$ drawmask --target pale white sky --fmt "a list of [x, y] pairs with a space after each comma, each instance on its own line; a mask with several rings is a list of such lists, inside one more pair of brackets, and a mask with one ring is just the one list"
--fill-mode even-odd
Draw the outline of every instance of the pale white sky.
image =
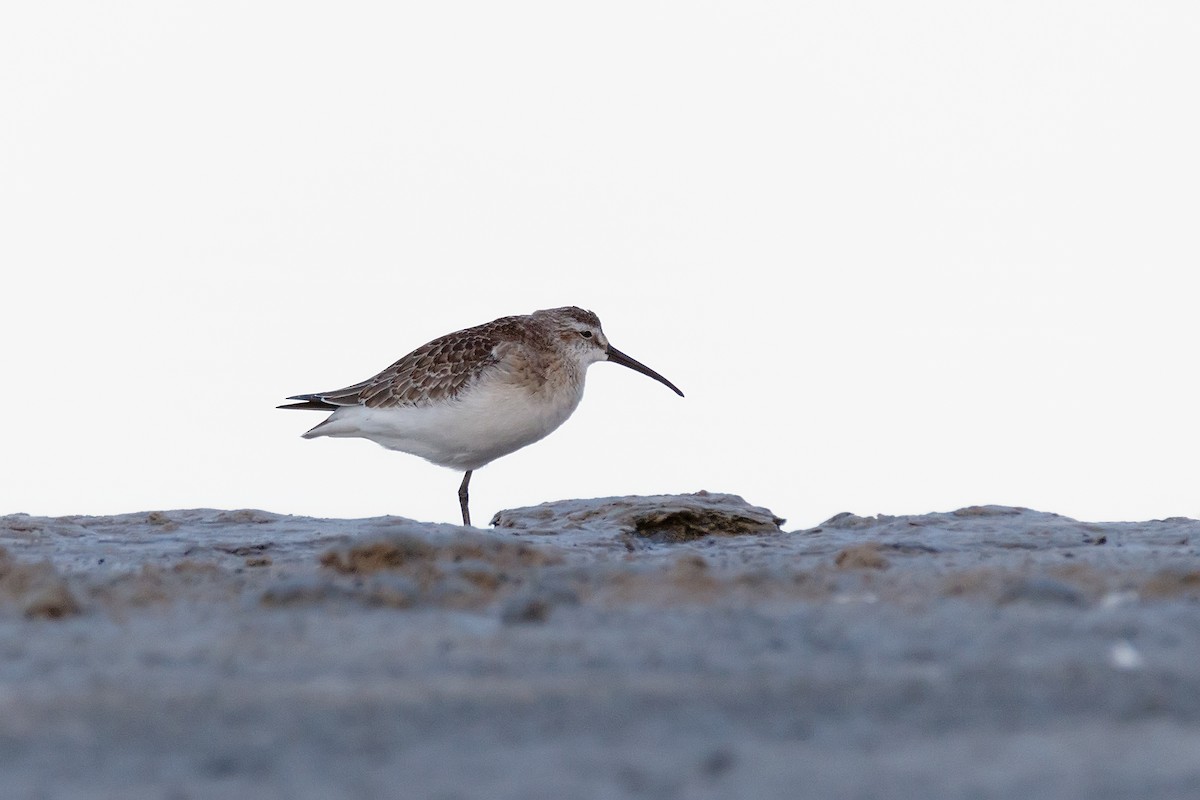
[[679, 384], [687, 398], [617, 365], [594, 365], [582, 407], [556, 434], [478, 472], [472, 482], [472, 516], [485, 523], [497, 509], [569, 497], [708, 491], [737, 492], [805, 527], [836, 513], [919, 513], [983, 502], [1022, 505], [1092, 520], [1200, 515], [1200, 452], [1197, 290], [1200, 261], [1200, 5], [1193, 2], [817, 2], [443, 3], [155, 2], [6, 3], [0, 13], [0, 262], [3, 266], [0, 384], [9, 415], [0, 456], [0, 513], [95, 514], [211, 505], [329, 516], [397, 515], [456, 522], [458, 474], [363, 441], [299, 439], [322, 416], [274, 410], [286, 395], [350, 385], [439, 334], [501, 316], [572, 303], [598, 312], [613, 343]]

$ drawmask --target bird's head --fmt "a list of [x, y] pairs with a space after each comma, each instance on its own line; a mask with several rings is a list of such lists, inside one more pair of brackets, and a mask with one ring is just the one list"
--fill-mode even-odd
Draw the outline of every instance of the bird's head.
[[660, 382], [682, 397], [683, 393], [665, 377], [613, 347], [602, 330], [598, 316], [592, 312], [574, 306], [535, 312], [535, 314], [545, 314], [551, 317], [555, 334], [565, 348], [577, 358], [583, 367], [599, 361], [608, 361], [622, 365]]

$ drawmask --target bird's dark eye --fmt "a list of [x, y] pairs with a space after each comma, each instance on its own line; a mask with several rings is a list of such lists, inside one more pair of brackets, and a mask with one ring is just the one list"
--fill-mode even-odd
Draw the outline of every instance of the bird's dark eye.
[[591, 331], [587, 330], [584, 330], [579, 332], [582, 337], [586, 339], [591, 339], [593, 335]]

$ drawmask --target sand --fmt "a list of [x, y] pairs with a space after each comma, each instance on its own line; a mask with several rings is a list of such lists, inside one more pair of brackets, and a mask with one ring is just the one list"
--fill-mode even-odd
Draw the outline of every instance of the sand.
[[1200, 791], [1200, 522], [1187, 519], [1092, 524], [1027, 509], [987, 506], [916, 516], [838, 516], [812, 529], [791, 530], [770, 512], [730, 494], [576, 500], [500, 512], [486, 531], [389, 517], [353, 520], [315, 519], [250, 510], [172, 510], [104, 517], [0, 516], [0, 798], [931, 798], [1195, 798]]

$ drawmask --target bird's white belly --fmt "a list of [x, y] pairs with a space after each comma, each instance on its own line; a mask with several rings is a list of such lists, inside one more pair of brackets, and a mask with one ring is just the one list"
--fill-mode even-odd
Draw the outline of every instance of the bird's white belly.
[[387, 448], [413, 454], [439, 465], [465, 471], [475, 469], [543, 438], [562, 424], [576, 408], [582, 396], [582, 385], [576, 391], [533, 395], [518, 386], [497, 382], [464, 393], [457, 399], [422, 407], [369, 408], [361, 405], [339, 408], [327, 422], [312, 431], [314, 436], [357, 437], [369, 439]]

